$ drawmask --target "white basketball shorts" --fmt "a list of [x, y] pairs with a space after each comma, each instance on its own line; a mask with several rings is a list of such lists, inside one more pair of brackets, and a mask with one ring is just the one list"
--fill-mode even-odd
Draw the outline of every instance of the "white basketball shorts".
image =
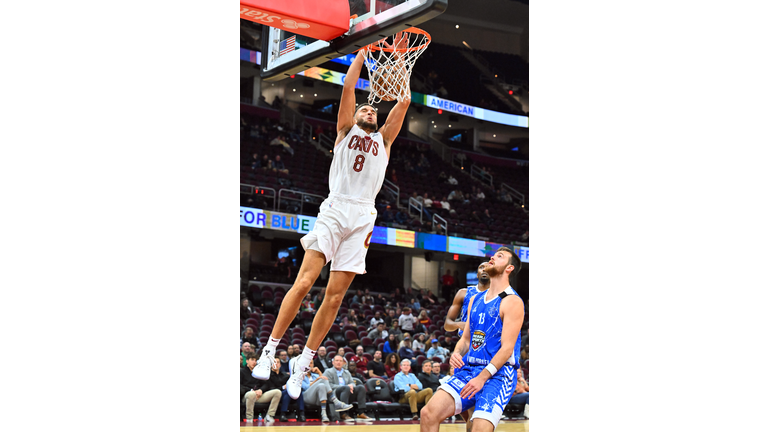
[[331, 271], [345, 271], [361, 274], [365, 274], [365, 260], [377, 214], [373, 200], [366, 200], [332, 193], [321, 205], [317, 220], [312, 231], [300, 239], [302, 246], [305, 250], [312, 249], [325, 254], [326, 264], [332, 260]]

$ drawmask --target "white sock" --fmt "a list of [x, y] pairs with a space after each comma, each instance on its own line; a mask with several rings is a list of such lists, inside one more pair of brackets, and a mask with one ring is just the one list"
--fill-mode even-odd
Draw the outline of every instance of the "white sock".
[[304, 368], [308, 367], [311, 360], [314, 358], [316, 351], [309, 348], [305, 346], [305, 347], [298, 361], [298, 365], [299, 370], [304, 370]]
[[273, 358], [277, 348], [278, 343], [279, 345], [280, 339], [274, 339], [270, 335], [269, 340], [264, 349], [265, 354], [268, 352], [272, 354]]

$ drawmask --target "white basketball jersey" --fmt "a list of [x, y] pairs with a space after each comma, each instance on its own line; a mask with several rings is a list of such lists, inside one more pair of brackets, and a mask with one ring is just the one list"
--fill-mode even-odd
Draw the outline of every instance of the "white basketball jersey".
[[388, 157], [385, 149], [382, 135], [378, 132], [368, 134], [356, 125], [354, 125], [343, 140], [334, 149], [334, 154], [329, 174], [329, 188], [331, 193], [341, 194], [357, 198], [374, 200], [381, 188], [384, 180], [388, 163]]

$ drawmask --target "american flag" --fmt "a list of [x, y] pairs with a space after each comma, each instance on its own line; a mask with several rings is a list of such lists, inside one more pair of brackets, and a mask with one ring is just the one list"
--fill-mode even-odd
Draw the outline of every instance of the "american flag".
[[280, 42], [279, 47], [279, 55], [283, 55], [292, 51], [296, 48], [295, 47], [296, 36], [294, 35], [289, 38], [284, 40]]

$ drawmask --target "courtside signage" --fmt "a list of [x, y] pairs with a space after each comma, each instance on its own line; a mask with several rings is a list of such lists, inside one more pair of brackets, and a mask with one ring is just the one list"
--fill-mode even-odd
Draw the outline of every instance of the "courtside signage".
[[258, 228], [272, 229], [286, 231], [290, 231], [305, 234], [311, 231], [317, 219], [316, 217], [298, 215], [246, 207], [240, 206], [240, 225]]

